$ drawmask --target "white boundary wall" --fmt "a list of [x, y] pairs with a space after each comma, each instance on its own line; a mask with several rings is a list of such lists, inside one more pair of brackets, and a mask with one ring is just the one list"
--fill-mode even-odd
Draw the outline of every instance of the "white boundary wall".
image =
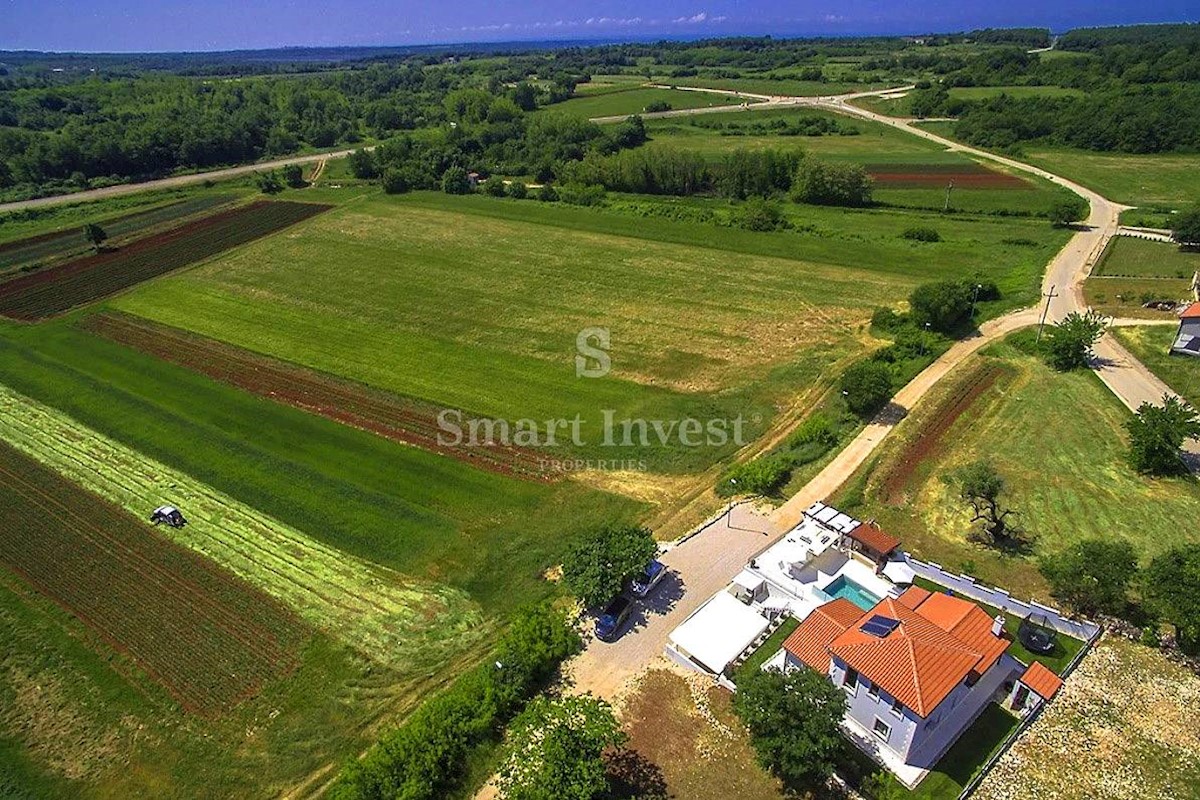
[[974, 577], [964, 574], [954, 575], [933, 562], [923, 562], [908, 555], [907, 560], [917, 575], [942, 585], [965, 597], [994, 606], [1022, 618], [1032, 614], [1044, 616], [1051, 627], [1063, 634], [1085, 641], [1090, 641], [1100, 630], [1100, 626], [1091, 622], [1070, 619], [1057, 610], [1033, 601], [1027, 602], [1015, 599], [1005, 590], [980, 584]]

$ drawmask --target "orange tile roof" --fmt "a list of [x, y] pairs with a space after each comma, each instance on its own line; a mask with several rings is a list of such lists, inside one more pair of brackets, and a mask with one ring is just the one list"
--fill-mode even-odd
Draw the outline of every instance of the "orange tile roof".
[[1019, 680], [1041, 697], [1047, 700], [1051, 700], [1063, 685], [1063, 680], [1058, 676], [1039, 662], [1034, 661], [1029, 666]]
[[1180, 317], [1183, 318], [1195, 318], [1200, 317], [1200, 301], [1192, 303], [1181, 312]]
[[[931, 593], [918, 602], [921, 593], [910, 590], [900, 599], [884, 599], [833, 640], [827, 650], [922, 717], [928, 716], [949, 693], [972, 673], [981, 674], [994, 665], [1009, 645], [1007, 637], [991, 635], [992, 620], [981, 608], [970, 602], [939, 593]], [[882, 639], [863, 632], [860, 626], [876, 614], [897, 620], [901, 625]]]
[[782, 647], [789, 653], [819, 672], [828, 673], [830, 660], [829, 645], [860, 618], [862, 614], [861, 609], [845, 598], [838, 598], [815, 609], [785, 641]]
[[898, 598], [898, 602], [910, 608], [914, 609], [920, 605], [930, 596], [931, 592], [919, 586], [912, 585]]
[[880, 553], [886, 554], [900, 546], [900, 540], [883, 531], [872, 523], [865, 522], [860, 524], [848, 534], [851, 538]]

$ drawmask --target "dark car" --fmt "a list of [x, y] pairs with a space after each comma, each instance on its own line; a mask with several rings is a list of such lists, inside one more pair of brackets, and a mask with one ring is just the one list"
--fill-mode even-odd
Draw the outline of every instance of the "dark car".
[[620, 630], [628, 619], [633, 609], [633, 602], [628, 598], [622, 595], [612, 600], [605, 608], [597, 620], [595, 627], [595, 631], [598, 638], [604, 641], [613, 641], [618, 638]]
[[657, 560], [651, 560], [644, 570], [633, 579], [630, 587], [635, 596], [641, 598], [647, 597], [664, 577], [667, 572], [666, 566]]

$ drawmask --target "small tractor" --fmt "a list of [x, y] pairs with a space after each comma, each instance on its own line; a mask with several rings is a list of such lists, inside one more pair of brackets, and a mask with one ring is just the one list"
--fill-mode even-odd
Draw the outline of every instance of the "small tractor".
[[162, 524], [166, 524], [173, 528], [183, 528], [187, 523], [187, 521], [179, 510], [172, 506], [160, 506], [150, 515], [150, 522], [156, 526]]

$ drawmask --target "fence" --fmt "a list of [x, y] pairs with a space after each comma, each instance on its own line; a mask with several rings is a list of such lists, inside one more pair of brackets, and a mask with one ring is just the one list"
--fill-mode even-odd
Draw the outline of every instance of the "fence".
[[1032, 614], [1045, 617], [1048, 625], [1060, 633], [1089, 642], [1100, 632], [1100, 626], [1091, 622], [1070, 619], [1054, 608], [1032, 601], [1023, 601], [1015, 599], [1005, 590], [980, 584], [974, 577], [964, 574], [957, 575], [949, 572], [936, 563], [924, 562], [909, 556], [908, 562], [917, 575], [946, 587], [963, 596], [998, 608], [1013, 615], [1024, 618]]

